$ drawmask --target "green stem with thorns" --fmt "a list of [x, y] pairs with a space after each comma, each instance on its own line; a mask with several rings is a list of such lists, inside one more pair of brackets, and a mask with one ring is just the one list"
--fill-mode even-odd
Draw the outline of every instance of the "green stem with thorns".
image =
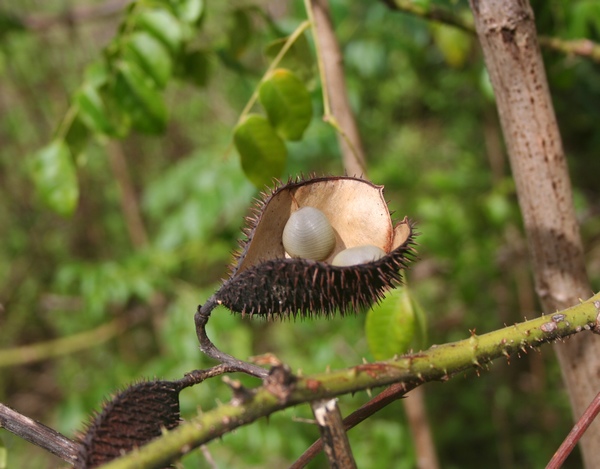
[[251, 390], [234, 389], [234, 396], [230, 403], [200, 415], [142, 448], [103, 466], [104, 469], [120, 469], [161, 467], [177, 459], [194, 448], [204, 444], [234, 429], [285, 408], [299, 404], [397, 383], [403, 383], [406, 392], [426, 382], [448, 380], [457, 373], [470, 369], [480, 370], [485, 364], [497, 358], [510, 356], [526, 352], [545, 343], [555, 342], [571, 335], [585, 331], [600, 333], [600, 293], [581, 304], [551, 315], [547, 315], [479, 336], [473, 330], [469, 338], [456, 342], [431, 347], [427, 350], [396, 357], [387, 361], [363, 364], [344, 369], [301, 377], [292, 375], [285, 366], [277, 366], [272, 369], [262, 386]]

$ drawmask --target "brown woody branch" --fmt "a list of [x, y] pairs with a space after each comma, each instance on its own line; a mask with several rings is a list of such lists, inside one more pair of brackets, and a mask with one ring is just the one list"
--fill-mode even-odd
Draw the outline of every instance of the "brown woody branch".
[[336, 399], [331, 399], [327, 400], [318, 400], [311, 403], [311, 407], [321, 434], [321, 438], [328, 461], [330, 469], [356, 469], [356, 465], [345, 429], [343, 423], [339, 407]]
[[75, 462], [78, 451], [78, 444], [56, 431], [30, 418], [25, 416], [5, 405], [0, 403], [0, 428], [3, 428], [44, 449], [71, 464]]
[[[591, 288], [587, 277], [579, 226], [573, 203], [571, 182], [537, 38], [533, 10], [526, 0], [470, 0], [486, 65], [494, 91], [524, 224], [535, 281], [535, 287], [544, 312], [552, 313], [589, 295]], [[600, 388], [600, 342], [589, 336], [578, 336], [563, 346], [555, 348], [575, 415], [581, 415]], [[596, 450], [600, 436], [600, 422], [595, 422], [581, 440], [583, 457], [586, 467], [600, 467], [600, 453]]]

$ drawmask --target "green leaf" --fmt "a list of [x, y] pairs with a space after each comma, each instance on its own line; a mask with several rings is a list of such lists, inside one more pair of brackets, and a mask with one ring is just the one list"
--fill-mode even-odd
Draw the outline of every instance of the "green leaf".
[[286, 164], [287, 151], [284, 143], [269, 123], [265, 117], [255, 114], [249, 114], [236, 128], [234, 132], [234, 143], [240, 155], [242, 167], [248, 178], [255, 186], [261, 189], [272, 182], [272, 178], [281, 176]]
[[89, 141], [90, 133], [88, 128], [81, 119], [78, 113], [70, 126], [65, 137], [65, 141], [69, 147], [71, 155], [75, 158], [84, 151]]
[[182, 27], [178, 20], [172, 14], [162, 9], [144, 10], [136, 19], [136, 23], [139, 28], [144, 30], [151, 34], [163, 43], [169, 49], [172, 54], [178, 54], [181, 48], [183, 37], [183, 32]]
[[120, 62], [117, 67], [117, 72], [114, 90], [114, 95], [121, 108], [130, 116], [132, 125], [137, 130], [147, 133], [159, 133], [165, 130], [167, 118], [167, 113], [162, 94], [135, 64], [124, 62]]
[[228, 52], [233, 58], [238, 59], [244, 53], [252, 39], [253, 31], [252, 24], [247, 10], [242, 8], [234, 10], [232, 17], [232, 22], [227, 32], [227, 36], [229, 40], [228, 48]]
[[54, 211], [64, 216], [70, 216], [76, 208], [79, 192], [76, 171], [68, 146], [63, 140], [55, 140], [47, 146], [41, 149], [33, 155], [31, 163], [31, 172], [34, 185], [42, 201]]
[[433, 40], [442, 53], [446, 62], [452, 67], [459, 68], [463, 66], [468, 58], [470, 52], [472, 41], [471, 36], [455, 27], [439, 24], [432, 23], [430, 26], [431, 28]]
[[102, 86], [107, 83], [109, 75], [106, 62], [104, 61], [98, 61], [91, 64], [87, 66], [85, 70], [84, 75], [85, 82], [94, 87], [98, 88]]
[[99, 92], [105, 107], [107, 117], [110, 123], [110, 136], [117, 138], [125, 138], [130, 132], [132, 125], [132, 119], [128, 112], [123, 106], [120, 95], [115, 92], [116, 86], [116, 80], [111, 80], [111, 86], [107, 85], [100, 88]]
[[209, 74], [209, 60], [207, 52], [199, 50], [197, 50], [185, 54], [179, 62], [181, 66], [179, 74], [181, 78], [199, 87], [203, 87], [207, 85]]
[[26, 31], [27, 28], [24, 22], [17, 16], [5, 11], [0, 10], [0, 39], [2, 39], [10, 33], [15, 32]]
[[568, 25], [567, 29], [568, 33], [571, 38], [581, 38], [593, 36], [600, 27], [600, 4], [595, 0], [589, 0], [587, 1], [573, 2], [573, 6], [570, 10]]
[[[390, 358], [397, 354], [405, 353], [414, 342], [424, 342], [425, 318], [423, 311], [411, 296], [407, 286], [403, 286], [389, 292], [381, 302], [367, 313], [365, 329], [368, 346], [376, 361]], [[420, 348], [422, 343], [417, 343]]]
[[[314, 61], [308, 41], [305, 34], [301, 34], [294, 42], [283, 57], [279, 64], [281, 68], [291, 69], [302, 81], [306, 83], [313, 78], [314, 72]], [[277, 56], [287, 41], [289, 37], [284, 37], [275, 40], [268, 44], [265, 50], [265, 55], [272, 60]]]
[[300, 79], [290, 71], [285, 69], [276, 69], [270, 75], [261, 85], [259, 89], [259, 95], [260, 101], [266, 111], [271, 123], [281, 137], [287, 140], [294, 141], [301, 139], [312, 118], [312, 104], [310, 96], [306, 88]]
[[130, 59], [137, 63], [154, 81], [159, 88], [165, 87], [172, 73], [173, 64], [169, 53], [161, 41], [147, 32], [139, 31], [131, 35], [125, 47], [125, 57]]
[[204, 0], [169, 0], [173, 10], [178, 18], [182, 21], [189, 24], [197, 24], [202, 18], [205, 8]]
[[78, 115], [84, 124], [91, 130], [96, 133], [109, 135], [113, 134], [113, 129], [103, 100], [97, 88], [89, 83], [84, 83], [82, 87], [77, 92], [74, 99], [79, 111]]

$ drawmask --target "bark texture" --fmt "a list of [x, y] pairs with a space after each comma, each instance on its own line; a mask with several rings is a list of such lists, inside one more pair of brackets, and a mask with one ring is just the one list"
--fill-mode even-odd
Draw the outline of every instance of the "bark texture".
[[[536, 34], [533, 11], [527, 0], [470, 0], [477, 31], [496, 96], [498, 110], [508, 151], [528, 240], [537, 293], [545, 313], [553, 313], [592, 295], [585, 268], [582, 245], [572, 200], [572, 191], [562, 143], [553, 108]], [[554, 347], [556, 351], [576, 419], [581, 415], [600, 389], [600, 340], [584, 333]], [[600, 421], [596, 421], [580, 442], [586, 467], [600, 467], [600, 454], [597, 450], [600, 439]]]
[[349, 441], [344, 426], [340, 410], [337, 404], [337, 399], [332, 399], [328, 400], [319, 400], [311, 403], [312, 410], [320, 430], [324, 451], [327, 457], [330, 469], [356, 469], [357, 467], [353, 457]]

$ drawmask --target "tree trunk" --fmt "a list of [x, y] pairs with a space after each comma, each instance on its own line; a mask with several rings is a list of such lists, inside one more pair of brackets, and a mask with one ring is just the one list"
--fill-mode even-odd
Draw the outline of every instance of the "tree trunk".
[[[470, 0], [481, 45], [496, 97], [498, 110], [508, 151], [528, 240], [537, 293], [545, 313], [551, 313], [577, 303], [580, 298], [588, 298], [592, 293], [585, 269], [582, 245], [572, 200], [571, 184], [537, 39], [533, 12], [527, 0]], [[555, 348], [576, 418], [581, 415], [600, 388], [600, 341], [590, 334], [579, 334], [564, 343], [557, 344]], [[600, 421], [596, 421], [581, 440], [581, 447], [586, 468], [600, 468]]]

